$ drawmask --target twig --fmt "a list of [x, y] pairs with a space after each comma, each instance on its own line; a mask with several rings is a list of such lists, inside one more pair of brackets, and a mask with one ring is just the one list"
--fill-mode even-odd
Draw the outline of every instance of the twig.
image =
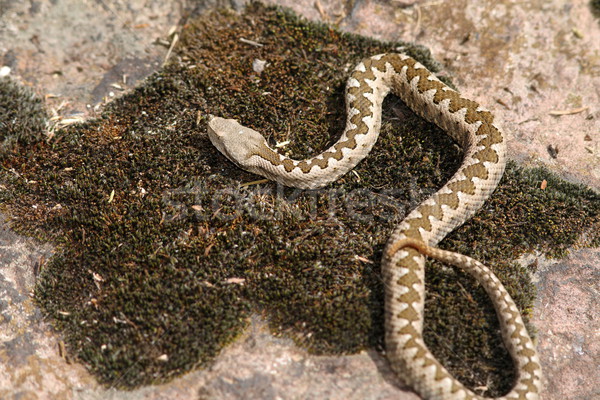
[[585, 106], [587, 107], [583, 107], [567, 110], [554, 110], [549, 112], [549, 115], [558, 116], [564, 115], [568, 115], [577, 114], [586, 111], [589, 107]]

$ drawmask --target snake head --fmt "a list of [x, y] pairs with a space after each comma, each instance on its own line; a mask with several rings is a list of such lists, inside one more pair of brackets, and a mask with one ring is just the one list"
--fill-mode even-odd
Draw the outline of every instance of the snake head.
[[216, 117], [211, 115], [208, 124], [208, 135], [213, 145], [224, 155], [231, 161], [238, 165], [243, 167], [248, 159], [259, 152], [266, 144], [264, 137], [258, 132], [252, 129], [245, 127], [235, 120]]

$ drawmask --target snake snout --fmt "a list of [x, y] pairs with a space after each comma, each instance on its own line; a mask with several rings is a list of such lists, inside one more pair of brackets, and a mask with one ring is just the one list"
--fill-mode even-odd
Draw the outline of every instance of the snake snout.
[[216, 148], [225, 156], [239, 165], [243, 165], [246, 160], [261, 149], [266, 141], [260, 133], [252, 129], [245, 127], [233, 119], [226, 119], [219, 117], [211, 116], [208, 123], [208, 134], [211, 141]]

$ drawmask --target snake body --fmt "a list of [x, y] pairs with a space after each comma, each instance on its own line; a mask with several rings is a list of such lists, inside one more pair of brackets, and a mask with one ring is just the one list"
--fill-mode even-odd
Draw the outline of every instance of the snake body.
[[288, 158], [271, 149], [261, 134], [230, 119], [211, 117], [208, 126], [209, 139], [222, 154], [242, 168], [289, 186], [310, 189], [325, 186], [349, 171], [368, 154], [378, 137], [381, 124], [381, 111], [383, 99], [390, 91], [399, 97], [417, 114], [439, 126], [462, 147], [464, 154], [463, 162], [451, 179], [437, 192], [418, 206], [395, 228], [388, 241], [382, 259], [382, 270], [385, 287], [385, 331], [386, 353], [393, 370], [425, 399], [481, 399], [452, 376], [435, 358], [425, 345], [422, 335], [425, 291], [424, 284], [425, 255], [456, 265], [474, 276], [490, 296], [499, 318], [503, 340], [513, 360], [517, 375], [513, 389], [501, 399], [538, 399], [541, 388], [541, 367], [536, 351], [516, 306], [498, 278], [484, 265], [466, 256], [432, 248], [450, 232], [471, 217], [495, 189], [504, 171], [506, 147], [505, 138], [496, 126], [491, 113], [444, 84], [420, 63], [405, 54], [382, 54], [365, 59], [357, 65], [347, 82], [346, 95], [347, 125], [340, 139], [328, 149], [313, 158], [299, 161]]

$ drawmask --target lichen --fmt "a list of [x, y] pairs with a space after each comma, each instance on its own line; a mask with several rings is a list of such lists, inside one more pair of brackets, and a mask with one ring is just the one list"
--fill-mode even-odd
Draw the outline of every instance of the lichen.
[[[436, 67], [426, 50], [402, 43], [384, 43], [343, 33], [325, 25], [309, 23], [284, 10], [251, 4], [242, 15], [222, 10], [190, 20], [181, 34], [176, 60], [107, 108], [100, 119], [58, 131], [52, 141], [28, 148], [1, 161], [0, 182], [11, 190], [0, 193], [1, 210], [11, 215], [13, 229], [57, 244], [57, 254], [42, 268], [35, 294], [37, 303], [63, 334], [68, 350], [107, 385], [126, 388], [163, 381], [205, 364], [244, 330], [251, 312], [263, 313], [275, 333], [288, 336], [315, 353], [352, 353], [368, 347], [383, 348], [383, 290], [379, 268], [383, 247], [393, 227], [415, 206], [448, 180], [460, 162], [460, 152], [439, 129], [417, 117], [392, 95], [385, 102], [381, 137], [369, 157], [336, 183], [317, 191], [300, 191], [267, 183], [243, 186], [258, 178], [237, 168], [213, 148], [205, 134], [207, 114], [233, 117], [265, 134], [271, 143], [292, 141], [283, 151], [297, 158], [311, 155], [336, 141], [345, 121], [343, 91], [349, 68], [365, 56], [390, 51], [400, 46], [435, 71]], [[537, 250], [556, 257], [564, 255], [585, 231], [591, 245], [598, 245], [599, 196], [588, 189], [564, 182], [544, 169], [526, 170], [511, 163], [497, 191], [474, 218], [450, 235], [441, 245], [485, 261], [498, 273], [522, 310], [530, 312], [535, 291], [527, 269], [514, 262], [522, 253]], [[497, 335], [498, 326], [487, 296], [467, 275], [428, 262], [425, 340], [439, 359], [469, 387], [488, 385], [490, 396], [506, 390], [511, 382], [511, 363]], [[268, 62], [262, 74], [251, 69], [254, 58]], [[263, 46], [250, 45], [239, 38], [255, 41]], [[545, 178], [547, 189], [539, 188]]]

